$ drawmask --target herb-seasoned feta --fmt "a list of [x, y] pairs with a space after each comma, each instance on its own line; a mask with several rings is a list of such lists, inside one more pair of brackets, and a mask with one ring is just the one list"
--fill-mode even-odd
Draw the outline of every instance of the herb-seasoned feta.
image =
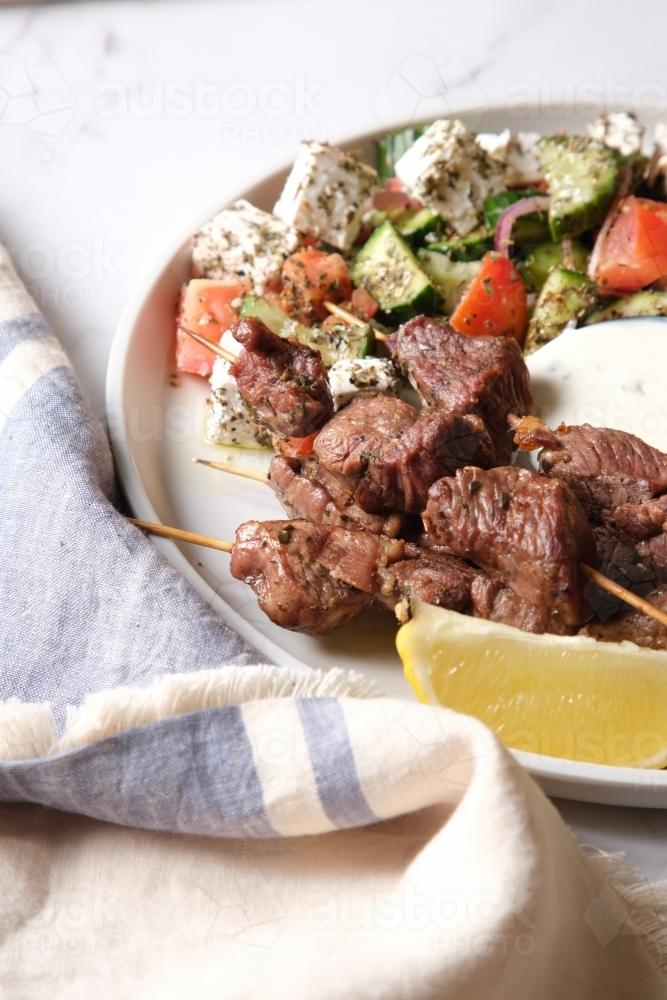
[[508, 128], [499, 134], [484, 133], [477, 135], [477, 142], [491, 157], [501, 163], [504, 169], [504, 182], [506, 186], [522, 186], [529, 187], [545, 179], [537, 147], [540, 137], [540, 133], [528, 133], [520, 132], [515, 135], [511, 134]]
[[260, 294], [277, 284], [285, 259], [298, 248], [301, 242], [299, 235], [295, 230], [273, 215], [258, 209], [245, 200], [239, 200], [229, 208], [221, 211], [195, 234], [192, 258], [195, 276], [210, 278], [222, 278], [235, 275], [250, 279], [255, 293]]
[[458, 120], [436, 120], [395, 164], [395, 173], [412, 196], [439, 214], [463, 237], [479, 225], [484, 200], [504, 188], [503, 166], [489, 155], [476, 141], [476, 137]]
[[618, 112], [617, 113], [599, 114], [587, 128], [588, 134], [594, 139], [613, 149], [617, 150], [622, 156], [627, 157], [640, 154], [645, 128], [632, 113]]
[[664, 198], [667, 194], [667, 123], [659, 123], [655, 125], [653, 138], [654, 148], [649, 167], [648, 176], [648, 183], [654, 196]]
[[316, 141], [303, 142], [293, 166], [273, 213], [286, 224], [305, 234], [319, 239], [342, 251], [349, 251], [359, 231], [364, 204], [378, 185], [378, 176], [374, 169], [360, 161], [355, 155], [346, 153], [335, 147]]
[[392, 361], [388, 359], [375, 357], [352, 360], [340, 360], [333, 364], [328, 374], [328, 378], [333, 398], [335, 411], [361, 392], [371, 390], [388, 396], [397, 396], [402, 386], [402, 380]]
[[[215, 443], [256, 449], [270, 447], [270, 438], [267, 432], [254, 423], [245, 407], [236, 382], [229, 372], [230, 364], [223, 359], [217, 358], [214, 364], [210, 382], [212, 390], [206, 424], [206, 433], [209, 440]], [[237, 351], [240, 346], [236, 344]]]

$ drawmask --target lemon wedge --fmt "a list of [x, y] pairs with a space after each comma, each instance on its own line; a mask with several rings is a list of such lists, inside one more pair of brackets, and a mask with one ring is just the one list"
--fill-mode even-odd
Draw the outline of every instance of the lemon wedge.
[[591, 638], [527, 634], [517, 629], [416, 602], [411, 620], [400, 628], [396, 640], [406, 677], [421, 701], [440, 705], [477, 717], [493, 729], [508, 747], [582, 762], [649, 768], [667, 767], [667, 652], [642, 649], [630, 642], [600, 643]]

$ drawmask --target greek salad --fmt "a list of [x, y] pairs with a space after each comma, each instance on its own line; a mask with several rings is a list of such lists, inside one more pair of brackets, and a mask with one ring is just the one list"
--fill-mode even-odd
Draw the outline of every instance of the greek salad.
[[320, 351], [336, 409], [370, 388], [390, 396], [400, 393], [404, 379], [384, 348], [385, 336], [416, 315], [443, 317], [457, 333], [513, 337], [528, 355], [565, 330], [620, 317], [667, 315], [667, 124], [656, 125], [651, 156], [645, 155], [645, 127], [629, 112], [598, 115], [586, 135], [474, 134], [456, 119], [439, 120], [424, 128], [409, 127], [388, 135], [378, 143], [377, 164], [364, 163], [359, 155], [316, 141], [304, 142], [272, 213], [240, 200], [221, 211], [193, 236], [192, 279], [183, 289], [178, 307], [176, 357], [178, 370], [210, 379], [211, 392], [206, 434], [211, 442], [254, 448], [271, 446], [269, 434], [249, 415], [230, 370], [230, 364], [184, 332], [191, 330], [235, 356], [242, 350], [231, 333], [240, 316], [258, 318], [274, 333]]

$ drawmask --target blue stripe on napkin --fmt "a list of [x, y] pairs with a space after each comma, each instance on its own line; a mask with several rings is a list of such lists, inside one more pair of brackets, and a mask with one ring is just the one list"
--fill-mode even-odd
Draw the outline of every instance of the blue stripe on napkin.
[[360, 787], [345, 718], [337, 698], [300, 698], [297, 702], [322, 807], [330, 821], [340, 829], [376, 823], [378, 818], [369, 807]]
[[34, 313], [0, 323], [0, 365], [17, 345], [27, 340], [52, 337], [52, 333], [40, 314]]
[[0, 801], [34, 802], [87, 815], [99, 819], [148, 829], [230, 837], [276, 838], [265, 811], [262, 790], [239, 706], [230, 706], [173, 717], [134, 729], [51, 759], [4, 762], [0, 768]]

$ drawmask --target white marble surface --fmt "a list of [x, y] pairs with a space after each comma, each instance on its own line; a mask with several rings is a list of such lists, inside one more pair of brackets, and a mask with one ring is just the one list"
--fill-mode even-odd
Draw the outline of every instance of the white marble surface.
[[[586, 5], [572, 0], [486, 0], [395, 3], [390, 0], [155, 0], [0, 7], [0, 239], [10, 247], [41, 308], [66, 347], [96, 411], [103, 412], [105, 365], [117, 321], [137, 280], [163, 242], [227, 190], [288, 160], [303, 136], [337, 138], [405, 120], [469, 106], [506, 103], [520, 126], [529, 127], [530, 119], [520, 117], [522, 97], [562, 102], [561, 123], [573, 105], [604, 99], [629, 102], [667, 118], [667, 76], [663, 53], [667, 11], [663, 0], [636, 0], [629, 27], [627, 8], [617, 0]], [[558, 802], [563, 815], [582, 839], [606, 850], [621, 850], [653, 880], [667, 873], [667, 817], [666, 813]]]

